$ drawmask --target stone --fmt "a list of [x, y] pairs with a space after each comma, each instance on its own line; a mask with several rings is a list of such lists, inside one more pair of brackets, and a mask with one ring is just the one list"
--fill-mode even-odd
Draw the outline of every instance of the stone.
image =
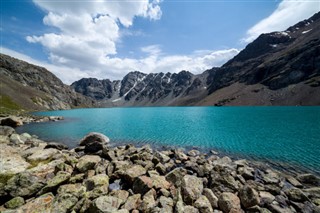
[[81, 172], [85, 172], [89, 170], [94, 168], [96, 164], [100, 162], [101, 160], [101, 158], [99, 156], [95, 155], [85, 155], [81, 157], [76, 165], [76, 168]]
[[200, 151], [196, 150], [190, 150], [187, 154], [192, 157], [195, 157], [200, 155], [201, 154]]
[[44, 148], [45, 149], [53, 148], [59, 150], [67, 150], [68, 148], [68, 146], [64, 144], [60, 143], [53, 142], [49, 142]]
[[119, 199], [115, 197], [109, 196], [101, 196], [94, 200], [88, 210], [89, 213], [111, 213], [117, 211], [122, 201]]
[[162, 163], [158, 163], [155, 167], [155, 168], [157, 171], [158, 172], [162, 175], [164, 175], [166, 172], [166, 168]]
[[129, 196], [129, 192], [124, 190], [114, 190], [116, 191], [112, 191], [110, 194], [110, 196], [116, 197], [117, 198], [123, 201], [121, 203], [120, 205], [124, 204], [127, 200]]
[[9, 116], [11, 117], [4, 118], [0, 120], [1, 127], [2, 126], [4, 126], [15, 127], [13, 128], [23, 125], [23, 121], [19, 118], [15, 116]]
[[291, 176], [287, 176], [286, 178], [289, 183], [293, 185], [293, 186], [298, 188], [302, 188], [303, 186], [297, 179]]
[[172, 209], [174, 205], [174, 203], [172, 199], [173, 198], [164, 197], [166, 196], [161, 196], [159, 200], [160, 206], [161, 207], [165, 210], [167, 210], [164, 212], [172, 212]]
[[240, 209], [241, 209], [240, 203], [240, 199], [235, 194], [228, 192], [224, 192], [219, 196], [218, 200], [219, 199], [218, 203], [219, 207], [224, 213], [228, 213], [233, 209], [237, 210]]
[[285, 192], [290, 200], [297, 202], [303, 202], [308, 200], [308, 197], [303, 193], [301, 189], [296, 188], [292, 188], [285, 191]]
[[10, 179], [8, 181], [5, 187], [5, 190], [9, 192], [9, 194], [13, 197], [21, 196], [22, 197], [29, 197], [33, 195], [39, 191], [44, 185], [44, 180], [39, 178], [36, 176], [28, 172], [23, 172], [15, 175]]
[[88, 153], [95, 153], [101, 150], [103, 150], [104, 145], [100, 142], [96, 141], [92, 141], [94, 142], [87, 143], [85, 146], [84, 152], [87, 154]]
[[199, 197], [194, 204], [194, 205], [200, 212], [201, 213], [213, 213], [213, 209], [209, 201], [206, 196], [203, 196], [203, 195]]
[[0, 144], [0, 161], [1, 167], [0, 172], [0, 176], [5, 176], [12, 175], [23, 172], [24, 171], [30, 166], [30, 164], [26, 162], [24, 158], [21, 157], [17, 149], [14, 148], [5, 144]]
[[192, 204], [199, 198], [203, 191], [203, 184], [202, 179], [198, 178], [199, 177], [189, 175], [185, 175], [182, 179], [182, 196], [185, 203], [190, 205]]
[[53, 178], [48, 180], [47, 183], [47, 185], [37, 194], [42, 194], [53, 190], [57, 188], [59, 186], [67, 182], [71, 176], [71, 174], [67, 172], [61, 171], [59, 171]]
[[94, 132], [92, 132], [88, 134], [81, 139], [79, 143], [80, 146], [86, 146], [86, 145], [91, 143], [94, 142], [98, 142], [102, 144], [108, 144], [110, 141], [110, 139], [106, 136], [100, 133]]
[[134, 209], [138, 209], [139, 205], [140, 207], [141, 199], [141, 195], [139, 194], [135, 194], [129, 197], [128, 198], [125, 203], [123, 207], [123, 208], [128, 210], [130, 211]]
[[59, 150], [51, 148], [48, 149], [38, 150], [33, 153], [33, 154], [26, 158], [30, 162], [37, 162], [42, 161], [51, 160], [54, 156], [55, 155], [59, 153]]
[[310, 197], [313, 198], [320, 198], [320, 187], [312, 187], [310, 188], [302, 190]]
[[245, 186], [241, 188], [239, 192], [239, 196], [241, 201], [241, 203], [245, 208], [249, 208], [253, 206], [258, 205], [260, 203], [260, 199], [257, 191], [251, 187], [247, 185], [245, 185]]
[[109, 185], [109, 177], [105, 174], [97, 174], [99, 175], [95, 175], [89, 178], [85, 181], [85, 185], [87, 189], [87, 190], [91, 190], [95, 188], [95, 187], [102, 186], [106, 186], [108, 189]]
[[2, 143], [6, 144], [10, 143], [10, 140], [8, 136], [0, 135], [0, 145]]
[[152, 208], [156, 206], [156, 202], [154, 196], [156, 193], [154, 189], [149, 190], [145, 195], [144, 195], [141, 203], [139, 207], [139, 210], [143, 211], [141, 212], [146, 212], [150, 210]]
[[153, 183], [152, 179], [146, 176], [141, 176], [136, 178], [133, 184], [133, 188], [132, 188], [134, 193], [138, 194], [138, 193], [143, 195], [144, 194], [152, 188], [153, 184]]
[[120, 173], [120, 174], [125, 180], [129, 182], [129, 184], [132, 184], [135, 179], [136, 178], [145, 174], [146, 174], [146, 169], [144, 168], [140, 165], [133, 165], [133, 166], [125, 170], [122, 170]]
[[23, 205], [25, 202], [24, 198], [20, 197], [16, 197], [8, 201], [4, 204], [5, 207], [11, 209], [15, 209]]
[[51, 210], [54, 199], [54, 197], [52, 193], [48, 193], [46, 194], [45, 194], [28, 202], [19, 208], [18, 208], [16, 212], [30, 213], [50, 212], [54, 213]]
[[297, 180], [303, 183], [307, 184], [318, 185], [320, 182], [319, 177], [318, 179], [315, 175], [311, 174], [301, 174], [297, 176]]
[[170, 188], [171, 184], [166, 180], [165, 176], [155, 175], [151, 175], [152, 185], [155, 189], [164, 189], [168, 190]]
[[15, 131], [12, 127], [8, 126], [0, 126], [0, 135], [11, 137], [10, 136], [15, 133]]
[[187, 170], [181, 167], [178, 167], [171, 171], [165, 176], [167, 181], [171, 183], [177, 187], [180, 187], [182, 183], [182, 181], [181, 181], [183, 177], [187, 174]]
[[160, 152], [155, 151], [157, 152], [154, 153], [154, 157], [158, 158], [160, 161], [160, 163], [164, 164], [162, 163], [167, 163], [170, 159], [171, 158], [166, 155]]
[[265, 191], [261, 191], [259, 192], [260, 200], [261, 204], [268, 204], [272, 203], [275, 199], [275, 195], [274, 197], [271, 193]]
[[72, 194], [58, 194], [60, 195], [56, 196], [53, 202], [51, 210], [51, 213], [69, 213], [73, 206], [75, 206], [78, 201], [78, 197]]
[[78, 198], [80, 198], [85, 194], [86, 190], [86, 189], [82, 184], [78, 183], [79, 184], [69, 184], [61, 185], [58, 189], [57, 191], [59, 195], [66, 194], [70, 194]]
[[23, 137], [18, 134], [15, 133], [11, 135], [10, 138], [10, 142], [17, 145], [22, 144], [24, 144], [26, 140], [27, 139]]
[[184, 213], [199, 213], [199, 210], [196, 208], [192, 206], [188, 205], [184, 207]]
[[218, 208], [218, 199], [212, 191], [211, 189], [207, 188], [206, 187], [203, 191], [203, 195], [206, 196], [206, 197], [209, 201], [213, 209], [214, 208]]

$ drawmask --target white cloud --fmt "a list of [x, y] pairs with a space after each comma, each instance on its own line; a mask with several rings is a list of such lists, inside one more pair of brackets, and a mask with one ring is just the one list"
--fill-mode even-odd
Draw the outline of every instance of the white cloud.
[[272, 14], [266, 18], [262, 20], [248, 30], [246, 37], [242, 39], [242, 42], [248, 43], [252, 41], [256, 38], [263, 33], [267, 33], [275, 31], [282, 31], [302, 20], [306, 19], [310, 17], [315, 13], [320, 11], [320, 2], [316, 0], [314, 1], [305, 1], [301, 0], [299, 1], [295, 1], [283, 0], [278, 6], [276, 10]]

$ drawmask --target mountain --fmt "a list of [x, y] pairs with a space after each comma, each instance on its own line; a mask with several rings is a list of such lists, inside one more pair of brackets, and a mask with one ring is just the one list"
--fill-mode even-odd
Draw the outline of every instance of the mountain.
[[206, 82], [207, 74], [206, 72], [200, 75], [194, 75], [187, 71], [182, 71], [178, 73], [157, 73], [145, 74], [141, 72], [135, 71], [129, 73], [120, 81], [100, 80], [92, 78], [85, 78], [75, 82], [71, 86], [75, 91], [87, 96], [91, 97], [99, 101], [101, 106], [137, 106], [182, 105], [190, 105], [202, 99], [207, 93], [207, 86]]
[[237, 55], [221, 67], [208, 70], [199, 75], [194, 75], [186, 70], [176, 74], [167, 73], [145, 74], [137, 71], [129, 73], [120, 81], [89, 79], [84, 79], [74, 82], [71, 86], [76, 91], [99, 101], [101, 106], [153, 106], [176, 105], [215, 105], [219, 106], [226, 105], [320, 105], [320, 11], [307, 20], [302, 21], [282, 32], [274, 32], [261, 35]]
[[0, 112], [7, 112], [11, 110], [49, 110], [68, 109], [76, 107], [89, 107], [93, 105], [94, 101], [87, 97], [75, 92], [68, 86], [62, 83], [62, 81], [43, 67], [36, 66], [0, 53]]

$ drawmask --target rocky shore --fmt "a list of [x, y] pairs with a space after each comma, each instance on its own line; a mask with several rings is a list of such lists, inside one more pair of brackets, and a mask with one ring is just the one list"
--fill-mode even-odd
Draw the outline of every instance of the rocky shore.
[[17, 134], [13, 128], [8, 126], [0, 126], [0, 211], [4, 213], [15, 212], [50, 212], [54, 213], [73, 212], [99, 212], [103, 213], [112, 212], [154, 212], [201, 213], [222, 212], [226, 213], [249, 212], [271, 212], [284, 213], [295, 212], [316, 213], [320, 212], [320, 179], [312, 174], [300, 174], [294, 177], [271, 169], [263, 170], [254, 166], [245, 160], [231, 160], [228, 156], [220, 157], [213, 153], [208, 155], [195, 150], [185, 152], [176, 149], [159, 151], [146, 146], [138, 148], [131, 145], [111, 147], [109, 143], [109, 138], [99, 133], [90, 133], [79, 142], [79, 146], [70, 150], [64, 145], [51, 142], [45, 142], [27, 133]]

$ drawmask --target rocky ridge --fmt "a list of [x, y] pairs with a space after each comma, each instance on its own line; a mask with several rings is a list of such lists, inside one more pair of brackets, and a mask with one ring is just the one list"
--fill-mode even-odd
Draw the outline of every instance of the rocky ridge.
[[36, 66], [0, 53], [0, 79], [1, 88], [0, 93], [1, 103], [0, 108], [11, 108], [5, 105], [9, 102], [18, 109], [33, 110], [40, 110], [49, 109], [53, 110], [62, 109], [68, 109], [76, 107], [89, 107], [93, 105], [93, 101], [87, 97], [75, 92], [49, 71], [42, 67]]
[[[263, 169], [255, 167], [245, 160], [232, 161], [229, 157], [219, 157], [214, 154], [205, 154], [196, 150], [184, 151], [175, 149], [162, 151], [153, 150], [148, 145], [138, 148], [131, 145], [111, 147], [109, 143], [109, 138], [99, 133], [90, 133], [79, 142], [79, 146], [71, 150], [61, 144], [53, 143], [48, 143], [26, 133], [18, 135], [13, 128], [6, 126], [0, 126], [1, 141], [0, 146], [1, 157], [0, 184], [0, 211], [4, 213], [15, 212], [131, 212], [198, 212], [202, 213], [219, 212], [311, 212], [320, 212], [320, 178], [310, 174], [299, 174], [295, 177], [269, 169]], [[17, 136], [22, 140], [16, 140]]]

